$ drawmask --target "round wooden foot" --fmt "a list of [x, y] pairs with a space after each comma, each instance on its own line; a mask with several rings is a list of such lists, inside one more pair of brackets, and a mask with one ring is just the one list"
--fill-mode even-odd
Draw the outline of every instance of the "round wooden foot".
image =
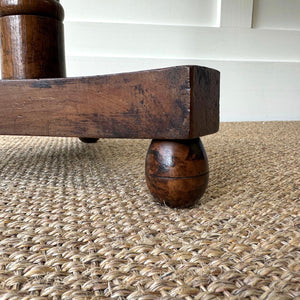
[[171, 207], [182, 208], [193, 206], [197, 200], [201, 198], [205, 191], [207, 186], [209, 174], [208, 169], [208, 160], [200, 138], [189, 140], [153, 140], [149, 148], [146, 159], [145, 174], [146, 172], [146, 180], [149, 190], [156, 200]]
[[81, 141], [85, 143], [98, 143], [96, 142], [100, 139], [96, 138], [79, 138], [80, 140]]

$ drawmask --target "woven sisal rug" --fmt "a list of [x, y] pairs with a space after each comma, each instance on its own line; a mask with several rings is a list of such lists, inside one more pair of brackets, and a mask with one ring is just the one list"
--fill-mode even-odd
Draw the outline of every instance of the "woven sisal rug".
[[160, 206], [152, 201], [145, 184], [144, 173], [144, 159], [150, 140], [101, 140], [95, 145], [82, 144], [77, 138], [0, 137], [0, 299], [230, 299], [300, 299], [300, 230], [299, 206], [300, 194], [300, 122], [271, 122], [267, 123], [223, 123], [219, 133], [202, 139], [208, 155], [210, 166], [210, 181], [207, 192], [200, 203], [192, 209], [176, 210]]

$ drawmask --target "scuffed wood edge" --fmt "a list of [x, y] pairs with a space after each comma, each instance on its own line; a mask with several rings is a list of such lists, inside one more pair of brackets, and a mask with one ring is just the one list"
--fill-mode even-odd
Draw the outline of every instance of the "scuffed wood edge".
[[220, 116], [219, 108], [220, 88], [220, 72], [216, 70], [204, 67], [195, 66], [191, 66], [190, 70], [191, 86], [191, 113], [190, 138], [195, 138], [197, 137], [215, 133], [219, 130]]
[[129, 73], [88, 77], [33, 80], [12, 80], [0, 81], [0, 134], [15, 135], [65, 136], [74, 137], [83, 136], [89, 138], [138, 138], [161, 139], [188, 139], [216, 132], [219, 123], [218, 106], [218, 71], [196, 66], [181, 66], [162, 69]]

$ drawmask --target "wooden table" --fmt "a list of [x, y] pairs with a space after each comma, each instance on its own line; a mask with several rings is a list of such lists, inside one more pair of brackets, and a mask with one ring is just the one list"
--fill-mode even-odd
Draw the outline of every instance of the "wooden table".
[[64, 11], [59, 1], [51, 0], [0, 0], [1, 57], [2, 71], [2, 79], [0, 83], [0, 135], [17, 135], [79, 137], [82, 142], [95, 143], [100, 138], [111, 138], [152, 139], [146, 158], [146, 180], [150, 191], [156, 200], [171, 207], [190, 207], [204, 194], [208, 180], [208, 163], [205, 151], [199, 137], [217, 132], [219, 127], [219, 87], [220, 75], [218, 71], [200, 66], [180, 66], [161, 69], [101, 76], [66, 78], [63, 26]]

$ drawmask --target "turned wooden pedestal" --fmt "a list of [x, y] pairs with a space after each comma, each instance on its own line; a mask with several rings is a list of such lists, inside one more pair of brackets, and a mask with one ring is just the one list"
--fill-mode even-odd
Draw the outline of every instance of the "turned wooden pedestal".
[[66, 78], [63, 27], [64, 10], [57, 0], [0, 0], [1, 59], [2, 77], [0, 84], [0, 135], [26, 135], [79, 137], [82, 142], [95, 143], [100, 138], [141, 138], [152, 139], [146, 158], [146, 180], [151, 194], [161, 203], [173, 207], [190, 207], [204, 194], [208, 180], [208, 164], [206, 154], [199, 137], [217, 132], [219, 125], [219, 71], [199, 66], [181, 66], [147, 71], [90, 77]]

